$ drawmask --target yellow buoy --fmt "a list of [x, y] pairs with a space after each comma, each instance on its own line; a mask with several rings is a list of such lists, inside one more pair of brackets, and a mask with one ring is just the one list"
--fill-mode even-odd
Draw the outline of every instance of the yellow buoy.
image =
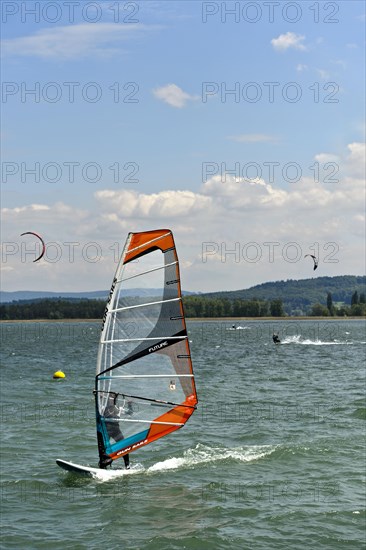
[[60, 370], [58, 371], [57, 371], [53, 374], [53, 378], [55, 379], [59, 379], [64, 378], [66, 377], [64, 373]]

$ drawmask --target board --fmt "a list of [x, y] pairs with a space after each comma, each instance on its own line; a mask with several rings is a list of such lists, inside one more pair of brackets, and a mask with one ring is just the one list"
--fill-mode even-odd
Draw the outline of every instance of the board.
[[76, 473], [81, 473], [87, 475], [91, 475], [96, 474], [100, 472], [105, 472], [105, 469], [95, 468], [88, 466], [79, 465], [77, 464], [60, 459], [57, 459], [56, 462], [59, 466], [65, 470]]
[[[55, 460], [57, 465], [67, 471], [95, 477], [102, 480], [123, 476], [129, 468], [129, 454], [184, 426], [195, 410], [198, 404], [183, 305], [178, 258], [172, 232], [167, 228], [136, 233], [129, 233], [112, 282], [102, 321], [94, 387], [99, 468], [90, 467], [59, 459]], [[146, 285], [159, 290], [159, 298], [142, 300], [140, 294], [135, 288], [137, 276], [139, 282], [137, 288], [146, 289]], [[116, 460], [123, 457], [126, 469], [107, 469]], [[135, 472], [142, 471], [134, 467]]]

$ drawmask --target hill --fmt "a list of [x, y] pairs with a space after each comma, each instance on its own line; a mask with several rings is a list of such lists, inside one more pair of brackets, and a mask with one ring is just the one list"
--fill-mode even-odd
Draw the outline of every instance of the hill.
[[29, 291], [25, 290], [23, 291], [16, 291], [10, 292], [4, 291], [0, 291], [0, 303], [8, 303], [16, 301], [28, 301], [26, 302], [42, 299], [75, 299], [79, 300], [84, 299], [100, 299], [106, 301], [109, 291], [103, 290], [104, 291], [81, 292], [62, 292], [40, 291]]
[[[37, 301], [41, 299], [46, 299], [53, 300], [57, 299], [70, 300], [103, 300], [104, 302], [108, 299], [109, 290], [99, 290], [101, 291], [77, 292], [62, 292], [40, 291], [14, 291], [12, 292], [0, 291], [0, 303], [19, 302], [17, 301], [28, 302]], [[153, 288], [145, 289], [138, 288], [140, 289], [128, 289], [124, 291], [124, 296], [153, 296], [160, 295], [161, 291], [162, 290]]]
[[360, 276], [344, 275], [346, 276], [325, 277], [321, 277], [299, 280], [291, 280], [264, 283], [247, 289], [232, 291], [227, 291], [206, 293], [199, 295], [208, 298], [215, 298], [226, 299], [231, 301], [238, 300], [263, 300], [267, 301], [282, 300], [285, 312], [289, 314], [296, 314], [300, 315], [308, 313], [312, 305], [317, 303], [325, 305], [327, 301], [327, 296], [330, 291], [333, 302], [341, 304], [350, 305], [353, 293], [357, 291], [358, 295], [366, 294], [366, 276]]
[[[257, 317], [292, 315], [345, 315], [364, 316], [366, 311], [366, 276], [338, 276], [336, 277], [321, 277], [309, 279], [268, 282], [247, 289], [206, 293], [195, 293], [184, 292], [184, 303], [186, 315], [190, 317]], [[100, 291], [81, 293], [61, 293], [20, 291], [12, 293], [3, 292], [1, 296], [0, 319], [6, 320], [19, 319], [33, 319], [102, 318], [108, 291]], [[158, 289], [129, 289], [124, 295], [140, 296], [148, 300], [159, 293]]]

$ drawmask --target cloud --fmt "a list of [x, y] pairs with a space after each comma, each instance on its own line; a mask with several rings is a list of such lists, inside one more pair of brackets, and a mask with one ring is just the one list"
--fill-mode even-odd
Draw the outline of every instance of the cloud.
[[314, 157], [317, 162], [323, 165], [329, 162], [340, 162], [340, 158], [336, 155], [329, 153], [319, 153]]
[[271, 43], [274, 49], [278, 51], [285, 51], [291, 48], [299, 50], [306, 50], [306, 46], [302, 43], [306, 37], [292, 32], [287, 32], [286, 34], [282, 34], [277, 38], [271, 39]]
[[181, 108], [185, 107], [188, 101], [194, 101], [198, 99], [198, 96], [193, 96], [183, 91], [180, 87], [175, 84], [168, 84], [168, 85], [152, 90], [155, 97], [176, 108]]
[[[260, 282], [285, 278], [303, 278], [307, 273], [302, 261], [304, 255], [315, 247], [319, 248], [320, 268], [323, 275], [351, 273], [361, 274], [363, 269], [362, 261], [364, 250], [364, 179], [357, 176], [363, 161], [364, 145], [356, 142], [349, 145], [348, 150], [341, 158], [329, 153], [319, 153], [314, 159], [323, 163], [336, 159], [345, 167], [346, 175], [336, 184], [325, 185], [322, 181], [315, 181], [310, 172], [299, 181], [284, 188], [278, 178], [272, 185], [261, 178], [250, 180], [236, 177], [231, 174], [217, 174], [204, 183], [198, 191], [163, 191], [159, 193], [148, 194], [135, 191], [103, 191], [96, 194], [99, 212], [113, 212], [119, 220], [125, 219], [129, 231], [148, 229], [155, 225], [170, 227], [174, 232], [180, 255], [185, 260], [184, 288], [196, 290], [212, 290], [232, 288], [244, 288]], [[290, 261], [293, 256], [298, 255], [298, 261]], [[258, 261], [251, 260], [258, 255]], [[330, 257], [332, 262], [324, 263]]]
[[[95, 192], [95, 196], [104, 215], [108, 214], [110, 223], [123, 219], [182, 220], [188, 219], [197, 232], [212, 222], [213, 226], [221, 221], [226, 225], [233, 216], [250, 213], [264, 225], [271, 225], [276, 217], [287, 219], [293, 218], [300, 228], [301, 223], [308, 225], [309, 217], [324, 218], [324, 208], [340, 216], [347, 210], [354, 210], [358, 213], [364, 191], [364, 183], [361, 171], [364, 165], [365, 144], [356, 142], [348, 145], [348, 153], [342, 157], [329, 153], [319, 153], [313, 158], [322, 166], [332, 162], [342, 167], [343, 178], [335, 185], [331, 180], [329, 184], [324, 183], [324, 175], [329, 175], [328, 171], [319, 178], [315, 178], [310, 170], [297, 182], [283, 189], [281, 179], [269, 184], [263, 177], [250, 179], [236, 176], [230, 173], [214, 175], [202, 184], [198, 192], [187, 190], [167, 190], [150, 194], [129, 190], [104, 190]], [[301, 228], [297, 235], [301, 235]]]
[[319, 76], [322, 80], [326, 80], [330, 78], [330, 76], [331, 76], [329, 72], [323, 69], [316, 69], [316, 71], [319, 75]]
[[220, 175], [214, 176], [203, 185], [203, 193], [208, 196], [214, 197], [214, 202], [228, 215], [230, 210], [241, 210], [250, 208], [257, 211], [269, 208], [273, 209], [289, 202], [289, 193], [279, 188], [275, 188], [261, 179], [255, 179], [251, 180], [242, 178], [238, 178], [228, 173], [224, 178]]
[[308, 70], [308, 66], [305, 64], [298, 64], [296, 68], [297, 71], [300, 72], [307, 70]]
[[271, 142], [273, 143], [278, 141], [278, 137], [272, 135], [262, 134], [242, 134], [238, 135], [228, 136], [227, 139], [238, 142], [250, 143], [267, 142]]
[[49, 211], [50, 207], [46, 205], [38, 204], [33, 204], [21, 207], [16, 207], [12, 209], [8, 208], [3, 208], [2, 211], [3, 215], [6, 215], [10, 213], [10, 215], [14, 215], [22, 213], [31, 212]]
[[[2, 219], [6, 222], [12, 225], [14, 231], [13, 236], [17, 235], [25, 231], [33, 230], [38, 232], [38, 228], [47, 226], [52, 228], [52, 233], [44, 238], [55, 238], [60, 230], [63, 231], [65, 224], [74, 227], [75, 220], [84, 221], [88, 216], [88, 212], [72, 207], [62, 202], [58, 202], [52, 205], [40, 204], [32, 204], [24, 206], [11, 208], [2, 208], [1, 213]], [[39, 230], [40, 234], [43, 231]]]
[[[215, 174], [196, 190], [165, 190], [154, 193], [125, 189], [105, 189], [94, 192], [95, 204], [91, 210], [79, 210], [61, 202], [51, 205], [35, 204], [4, 209], [2, 213], [6, 271], [2, 274], [4, 290], [25, 288], [25, 272], [27, 287], [48, 290], [90, 290], [108, 287], [128, 232], [148, 230], [159, 227], [170, 227], [174, 232], [180, 258], [184, 263], [184, 288], [188, 290], [213, 290], [243, 288], [269, 280], [311, 277], [303, 263], [303, 255], [318, 246], [320, 259], [319, 274], [332, 276], [347, 273], [362, 274], [364, 269], [364, 249], [365, 143], [353, 142], [337, 155], [322, 151], [313, 158], [323, 167], [328, 162], [335, 162], [342, 168], [335, 176], [340, 180], [335, 183], [324, 182], [324, 175], [329, 176], [330, 170], [320, 170], [320, 178], [315, 178], [312, 171], [303, 166], [303, 177], [296, 183], [283, 185], [280, 170], [271, 184], [265, 176], [252, 180], [230, 174]], [[48, 249], [49, 258], [41, 265], [32, 263], [32, 242], [23, 242], [20, 233], [29, 230], [38, 231], [47, 243], [54, 242]], [[287, 258], [299, 251], [299, 261], [287, 261]], [[21, 262], [21, 251], [28, 252]], [[251, 259], [258, 251], [258, 261]], [[330, 258], [335, 258], [336, 262], [324, 262]], [[59, 253], [58, 262], [52, 259]], [[203, 250], [210, 252], [203, 256]]]
[[120, 42], [128, 40], [140, 33], [155, 27], [138, 24], [131, 24], [127, 25], [111, 23], [97, 23], [93, 24], [84, 23], [79, 24], [42, 29], [32, 35], [2, 40], [2, 56], [32, 56], [44, 59], [55, 59], [68, 60], [92, 57], [109, 57], [121, 53]]
[[95, 193], [96, 198], [103, 209], [117, 211], [119, 217], [126, 218], [150, 218], [154, 219], [163, 217], [167, 219], [181, 217], [186, 218], [196, 213], [202, 213], [212, 206], [212, 199], [190, 191], [177, 191], [169, 190], [158, 193], [148, 194], [139, 193], [135, 191], [126, 190], [116, 191], [104, 190]]
[[346, 167], [347, 173], [351, 177], [357, 178], [363, 181], [365, 177], [366, 155], [366, 144], [359, 142], [353, 142], [347, 146], [349, 152], [348, 156], [346, 160]]

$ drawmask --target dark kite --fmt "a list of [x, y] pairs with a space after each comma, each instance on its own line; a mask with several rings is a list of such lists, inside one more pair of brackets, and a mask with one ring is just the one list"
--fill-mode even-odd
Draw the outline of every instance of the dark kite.
[[313, 270], [316, 270], [318, 266], [318, 261], [314, 255], [308, 254], [304, 256], [306, 257], [308, 256], [312, 258], [314, 262], [314, 266]]
[[32, 235], [36, 236], [41, 242], [42, 246], [41, 254], [34, 260], [32, 261], [35, 262], [36, 262], [40, 260], [43, 256], [46, 248], [45, 243], [41, 236], [34, 232], [30, 231], [29, 231], [21, 234], [21, 236], [29, 234]]

